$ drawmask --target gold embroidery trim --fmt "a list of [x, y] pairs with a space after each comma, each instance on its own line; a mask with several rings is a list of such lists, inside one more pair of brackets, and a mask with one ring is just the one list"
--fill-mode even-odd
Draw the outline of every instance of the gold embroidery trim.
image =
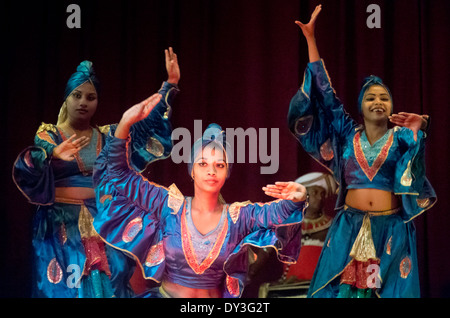
[[102, 126], [97, 126], [97, 129], [103, 134], [105, 134], [109, 133], [110, 129], [110, 125], [106, 125]]
[[168, 203], [168, 207], [172, 209], [173, 210], [172, 214], [177, 214], [184, 202], [184, 197], [180, 190], [179, 190], [175, 184], [172, 184], [168, 189], [168, 196], [169, 194]]
[[[87, 171], [83, 160], [81, 157], [79, 152], [78, 152], [74, 154], [74, 156], [76, 161], [79, 169], [82, 174], [86, 176], [87, 174], [88, 176], [90, 172]], [[94, 129], [93, 130], [92, 138], [95, 134], [97, 139], [96, 150], [96, 156], [98, 157], [102, 148], [102, 139], [99, 134], [96, 134], [95, 133], [95, 131], [99, 132], [98, 130]], [[66, 141], [67, 139], [65, 135], [62, 130], [59, 127], [58, 130], [60, 134], [63, 141]]]
[[230, 205], [228, 211], [231, 218], [233, 222], [233, 224], [235, 224], [239, 218], [240, 212], [241, 207], [244, 207], [252, 203], [250, 202], [252, 201], [246, 201], [244, 202], [236, 202]]
[[403, 186], [407, 186], [407, 187], [411, 186], [412, 182], [411, 171], [411, 161], [412, 160], [408, 161], [407, 167], [402, 176], [400, 181]]
[[185, 257], [188, 264], [193, 271], [197, 274], [203, 274], [205, 270], [209, 268], [218, 256], [223, 245], [228, 231], [228, 218], [225, 218], [222, 228], [217, 238], [217, 239], [208, 255], [201, 264], [198, 264], [189, 230], [188, 230], [186, 218], [186, 203], [183, 207], [183, 211], [181, 217], [181, 234], [182, 246]]
[[369, 180], [372, 181], [381, 167], [384, 163], [388, 156], [391, 147], [393, 143], [393, 133], [391, 132], [389, 137], [385, 144], [382, 148], [374, 161], [370, 167], [361, 146], [361, 132], [357, 132], [354, 137], [353, 141], [354, 151], [355, 157], [359, 165]]
[[350, 255], [353, 258], [358, 261], [365, 262], [371, 259], [377, 259], [375, 247], [373, 241], [371, 229], [371, 224], [369, 215], [365, 214], [361, 228], [356, 238], [351, 250]]
[[57, 128], [56, 130], [55, 125], [51, 124], [47, 124], [42, 122], [37, 131], [36, 134], [38, 134], [42, 132], [52, 131], [53, 133], [57, 133]]
[[84, 204], [81, 207], [79, 215], [78, 228], [79, 226], [80, 235], [82, 239], [89, 238], [97, 235], [93, 228], [93, 218], [91, 214]]

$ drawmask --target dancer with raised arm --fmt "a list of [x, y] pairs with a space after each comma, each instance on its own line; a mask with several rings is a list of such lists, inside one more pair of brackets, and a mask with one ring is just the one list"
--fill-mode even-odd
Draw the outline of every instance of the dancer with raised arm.
[[[436, 195], [425, 175], [424, 151], [426, 134], [422, 130], [426, 128], [428, 116], [409, 113], [392, 114], [393, 106], [392, 95], [380, 78], [373, 76], [365, 78], [358, 100], [358, 107], [363, 119], [362, 126], [353, 120], [344, 109], [333, 88], [324, 62], [320, 57], [315, 38], [315, 25], [322, 7], [317, 5], [308, 24], [296, 21], [307, 41], [310, 62], [307, 66], [303, 84], [291, 101], [288, 117], [289, 128], [307, 153], [332, 172], [339, 186], [339, 193], [336, 205], [338, 212], [328, 232], [309, 291], [309, 297], [420, 297], [420, 291], [415, 228], [412, 220], [436, 203]], [[399, 126], [389, 129], [389, 121]]]
[[[29, 202], [38, 206], [33, 222], [32, 297], [51, 298], [133, 297], [134, 293], [129, 282], [135, 267], [135, 261], [122, 252], [104, 244], [92, 227], [92, 219], [97, 213], [92, 177], [94, 162], [104, 145], [107, 134], [114, 133], [116, 125], [92, 126], [91, 119], [97, 109], [99, 97], [99, 81], [94, 71], [92, 61], [83, 61], [67, 82], [64, 97], [64, 101], [59, 113], [57, 124], [42, 124], [37, 131], [33, 146], [28, 147], [20, 153], [13, 166], [13, 179], [19, 189]], [[178, 91], [177, 85], [180, 75], [176, 54], [170, 49], [165, 51], [168, 80], [164, 82], [159, 92], [166, 97], [156, 106], [152, 114], [132, 127], [132, 138], [130, 142], [130, 163], [135, 170], [142, 171], [152, 161], [169, 156], [172, 146], [170, 139], [172, 131], [169, 119], [171, 102]]]
[[125, 112], [114, 135], [109, 137], [106, 146], [96, 162], [94, 178], [96, 188], [99, 212], [93, 223], [97, 232], [110, 244], [124, 251], [139, 261], [144, 277], [161, 284], [140, 296], [145, 297], [203, 298], [216, 297], [240, 297], [243, 291], [247, 269], [247, 248], [251, 246], [275, 248], [280, 261], [295, 262], [300, 249], [299, 225], [305, 205], [306, 189], [300, 184], [293, 182], [278, 182], [263, 188], [266, 194], [278, 200], [266, 203], [236, 202], [232, 204], [225, 203], [219, 192], [230, 175], [232, 164], [229, 159], [225, 133], [218, 124], [210, 124], [202, 136], [194, 143], [188, 168], [189, 176], [193, 179], [194, 197], [184, 196], [174, 184], [167, 188], [149, 181], [129, 167], [127, 154], [130, 150], [128, 128], [148, 116], [160, 95], [156, 94], [147, 101], [137, 105]]

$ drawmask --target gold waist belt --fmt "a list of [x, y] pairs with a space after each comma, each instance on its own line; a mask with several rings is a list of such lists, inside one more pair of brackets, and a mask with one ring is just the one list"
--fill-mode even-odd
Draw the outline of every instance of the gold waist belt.
[[395, 214], [401, 210], [401, 207], [398, 207], [398, 208], [381, 211], [365, 211], [354, 208], [345, 204], [344, 206], [344, 210], [348, 210], [349, 209], [354, 210], [368, 214], [370, 216], [382, 216], [391, 215]]

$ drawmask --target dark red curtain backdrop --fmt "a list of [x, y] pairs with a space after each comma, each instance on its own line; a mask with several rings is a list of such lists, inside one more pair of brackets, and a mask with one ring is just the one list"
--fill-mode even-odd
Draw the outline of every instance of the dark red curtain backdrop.
[[[11, 168], [18, 153], [33, 142], [34, 133], [41, 122], [56, 123], [66, 81], [79, 63], [85, 59], [92, 60], [102, 84], [99, 106], [94, 122], [100, 125], [118, 122], [124, 110], [155, 92], [166, 78], [163, 50], [171, 45], [178, 54], [182, 75], [180, 83], [181, 92], [173, 106], [172, 122], [174, 127], [185, 127], [193, 133], [195, 119], [202, 119], [203, 128], [213, 121], [225, 128], [278, 128], [279, 134], [278, 150], [280, 155], [279, 171], [273, 175], [261, 175], [260, 170], [262, 163], [235, 164], [231, 177], [222, 192], [227, 201], [268, 201], [260, 189], [263, 185], [279, 180], [292, 180], [304, 173], [323, 169], [307, 156], [288, 130], [286, 118], [290, 100], [301, 83], [305, 66], [308, 61], [306, 43], [294, 20], [308, 21], [313, 8], [320, 3], [324, 4], [316, 31], [320, 52], [325, 61], [336, 91], [350, 113], [357, 117], [356, 101], [360, 83], [365, 76], [375, 74], [383, 78], [393, 92], [394, 112], [405, 111], [429, 114], [433, 120], [427, 144], [427, 175], [438, 193], [438, 203], [430, 210], [416, 219], [421, 284], [423, 297], [450, 297], [450, 255], [448, 246], [450, 221], [449, 179], [450, 67], [449, 58], [450, 0], [296, 0], [229, 0], [65, 1], [2, 1], [0, 12], [1, 52], [1, 72], [0, 99], [3, 154], [1, 158], [2, 180], [0, 223], [1, 295], [5, 297], [28, 297], [30, 284], [31, 221], [36, 207], [28, 204], [11, 179]], [[185, 195], [192, 195], [193, 188], [184, 163], [178, 165], [169, 159], [154, 163], [145, 173], [149, 179], [167, 186], [174, 182]], [[71, 3], [77, 3], [81, 9], [81, 29], [68, 29], [66, 8]], [[381, 28], [370, 29], [365, 22], [369, 15], [366, 11], [369, 4], [379, 4], [381, 11]]]

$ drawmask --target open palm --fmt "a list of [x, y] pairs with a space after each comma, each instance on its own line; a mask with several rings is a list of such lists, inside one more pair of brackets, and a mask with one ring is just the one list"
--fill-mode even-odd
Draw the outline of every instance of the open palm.
[[303, 23], [299, 21], [295, 21], [295, 22], [301, 29], [303, 33], [306, 38], [315, 36], [314, 35], [315, 27], [315, 23], [317, 18], [319, 14], [322, 9], [322, 5], [317, 5], [311, 16], [310, 20], [307, 24], [303, 24]]
[[393, 124], [411, 129], [414, 133], [414, 139], [417, 140], [417, 134], [419, 130], [425, 127], [426, 127], [427, 122], [424, 116], [419, 115], [414, 113], [400, 112], [397, 114], [392, 114], [389, 118], [389, 119]]
[[269, 184], [265, 187], [262, 188], [265, 194], [273, 197], [279, 199], [290, 200], [295, 202], [304, 201], [306, 198], [306, 188], [302, 185], [298, 183], [294, 182], [275, 182], [275, 184]]
[[76, 134], [73, 134], [72, 136], [54, 148], [53, 152], [53, 156], [59, 159], [66, 161], [71, 161], [75, 159], [75, 156], [81, 149], [89, 144], [90, 140], [88, 137], [83, 136], [75, 140]]
[[178, 62], [177, 54], [173, 52], [173, 51], [172, 47], [168, 47], [170, 48], [165, 50], [165, 58], [166, 68], [168, 75], [168, 81], [169, 83], [178, 84], [181, 75], [180, 74], [180, 68]]
[[126, 123], [130, 126], [139, 121], [142, 120], [148, 116], [154, 107], [158, 104], [162, 97], [162, 95], [156, 92], [155, 94], [143, 101], [133, 106], [126, 111], [124, 113], [121, 120]]

